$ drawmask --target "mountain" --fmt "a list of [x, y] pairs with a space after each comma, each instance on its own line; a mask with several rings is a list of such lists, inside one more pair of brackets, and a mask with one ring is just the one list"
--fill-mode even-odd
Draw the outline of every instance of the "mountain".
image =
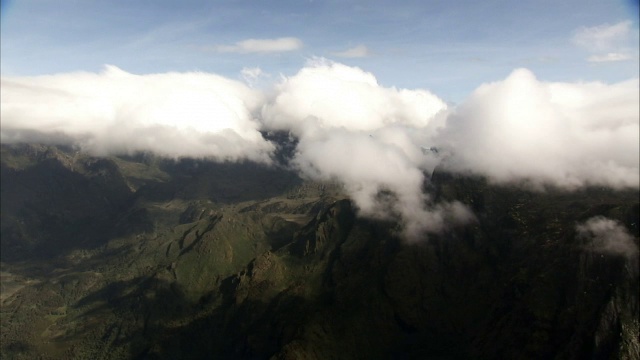
[[[338, 184], [307, 181], [282, 166], [265, 166], [252, 163], [221, 163], [191, 159], [163, 159], [148, 155], [94, 157], [71, 148], [32, 144], [2, 145], [1, 180], [1, 265], [2, 269], [1, 350], [2, 359], [331, 359], [419, 359], [640, 358], [638, 257], [639, 221], [638, 191], [589, 188], [570, 192], [557, 189], [534, 191], [521, 187], [490, 184], [485, 178], [436, 170], [426, 186], [437, 201], [459, 200], [473, 210], [477, 221], [415, 242], [404, 241], [397, 222], [363, 219]], [[626, 229], [632, 251], [609, 251], [579, 231], [590, 219], [605, 219]], [[285, 147], [278, 160], [284, 163], [289, 150]]]

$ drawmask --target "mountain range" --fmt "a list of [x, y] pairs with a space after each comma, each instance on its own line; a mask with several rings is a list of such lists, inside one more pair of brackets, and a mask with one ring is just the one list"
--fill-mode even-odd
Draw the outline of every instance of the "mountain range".
[[37, 144], [1, 145], [1, 358], [6, 359], [592, 359], [640, 359], [638, 246], [639, 240], [639, 191], [590, 187], [570, 191], [556, 188], [534, 189], [519, 185], [495, 184], [480, 176], [447, 172], [442, 166], [426, 176], [424, 188], [436, 201], [459, 201], [475, 214], [472, 222], [410, 240], [403, 237], [400, 221], [391, 213], [384, 220], [364, 217], [339, 183], [311, 181], [291, 170], [286, 161], [295, 146], [281, 138], [275, 166], [246, 162], [216, 162], [204, 159], [167, 159], [144, 153], [122, 156], [94, 156], [71, 147]]

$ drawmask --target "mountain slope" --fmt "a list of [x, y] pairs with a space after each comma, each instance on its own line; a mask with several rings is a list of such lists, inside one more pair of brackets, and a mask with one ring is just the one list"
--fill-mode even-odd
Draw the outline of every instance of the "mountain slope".
[[638, 255], [600, 252], [578, 233], [575, 226], [599, 215], [617, 221], [628, 229], [638, 249], [638, 192], [590, 189], [570, 193], [551, 189], [543, 193], [489, 184], [483, 179], [435, 171], [431, 187], [438, 200], [460, 200], [473, 209], [478, 222], [411, 244], [400, 238], [397, 223], [362, 219], [337, 185], [306, 182], [284, 169], [247, 164], [218, 164], [200, 160], [163, 160], [148, 156], [95, 158], [67, 149], [35, 145], [2, 146], [2, 357], [20, 359], [42, 358], [151, 359], [190, 358], [302, 359], [353, 358], [455, 359], [460, 358], [638, 358]]

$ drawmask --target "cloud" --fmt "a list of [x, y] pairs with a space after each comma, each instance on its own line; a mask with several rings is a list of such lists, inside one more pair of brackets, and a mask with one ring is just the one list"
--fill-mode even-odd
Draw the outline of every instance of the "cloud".
[[361, 58], [370, 56], [371, 54], [370, 50], [364, 45], [359, 45], [341, 52], [335, 52], [331, 54], [338, 57], [351, 58]]
[[631, 32], [632, 21], [623, 21], [613, 25], [606, 24], [592, 27], [583, 27], [577, 30], [573, 37], [573, 42], [578, 45], [590, 51], [605, 51], [614, 48], [618, 46], [628, 39]]
[[[422, 191], [426, 180], [417, 155], [418, 148], [405, 137], [407, 147], [417, 152], [408, 154], [402, 146], [378, 137], [357, 131], [350, 131], [343, 128], [333, 128], [311, 137], [305, 136], [300, 139], [294, 161], [295, 167], [305, 176], [315, 180], [336, 181], [343, 184], [347, 192], [354, 201], [362, 216], [380, 219], [396, 219], [402, 226], [402, 233], [408, 240], [417, 240], [423, 238], [425, 232], [438, 233], [452, 225], [469, 223], [475, 217], [465, 206], [458, 202], [448, 203], [435, 203], [429, 194]], [[381, 134], [386, 130], [380, 129]]]
[[258, 131], [260, 124], [251, 117], [251, 113], [262, 101], [262, 94], [252, 90], [241, 83], [215, 75], [202, 73], [174, 73], [143, 75], [130, 74], [113, 66], [107, 66], [102, 73], [72, 73], [33, 77], [2, 77], [1, 118], [1, 142], [31, 141], [48, 135], [71, 140], [86, 150], [99, 154], [151, 151], [161, 155], [173, 157], [181, 156], [210, 157], [227, 160], [248, 159], [261, 162], [268, 162], [273, 145], [265, 141]]
[[425, 171], [430, 172], [435, 165], [436, 159], [422, 152], [421, 147], [446, 107], [444, 102], [428, 91], [387, 88], [380, 86], [373, 75], [360, 69], [316, 58], [294, 76], [282, 80], [275, 88], [275, 92], [262, 109], [262, 118], [267, 128], [292, 131], [299, 139], [293, 164], [303, 176], [319, 180], [332, 180], [343, 184], [363, 216], [378, 218], [396, 217], [403, 226], [403, 234], [410, 239], [420, 238], [424, 232], [438, 232], [444, 230], [447, 224], [470, 221], [474, 216], [460, 203], [435, 204], [429, 195], [424, 193]]
[[300, 136], [302, 132], [312, 132], [315, 128], [342, 127], [349, 130], [371, 131], [392, 124], [400, 124], [423, 127], [428, 125], [431, 118], [446, 108], [446, 104], [436, 96], [425, 90], [412, 90], [380, 87], [374, 75], [357, 68], [331, 62], [325, 59], [313, 59], [294, 76], [287, 78], [275, 86], [275, 94], [262, 111], [262, 118], [267, 126], [277, 129], [290, 129]]
[[590, 62], [597, 62], [595, 63], [604, 62], [615, 62], [631, 60], [632, 58], [629, 54], [621, 53], [606, 53], [608, 54], [600, 55], [594, 55], [589, 57], [588, 60]]
[[621, 255], [629, 257], [637, 257], [638, 253], [638, 248], [633, 238], [626, 228], [617, 221], [601, 216], [597, 216], [589, 219], [585, 222], [577, 225], [576, 228], [579, 237], [587, 241], [587, 249], [595, 252], [616, 255]]
[[601, 185], [616, 188], [639, 188], [639, 107], [640, 99], [638, 79], [609, 85], [600, 83], [547, 83], [538, 81], [532, 73], [525, 69], [517, 69], [503, 81], [482, 85], [462, 104], [447, 117], [446, 124], [432, 141], [450, 153], [444, 164], [451, 170], [481, 174], [498, 183], [526, 183], [539, 188], [549, 185], [570, 189], [591, 185]]
[[[266, 90], [255, 90], [241, 82], [206, 73], [175, 73], [135, 75], [109, 65], [102, 73], [73, 73], [33, 77], [2, 77], [0, 140], [4, 143], [26, 141], [72, 143], [96, 154], [128, 153], [138, 151], [149, 151], [165, 156], [209, 157], [220, 161], [252, 161], [269, 163], [275, 146], [261, 136], [260, 130], [284, 130], [299, 140], [291, 165], [305, 178], [340, 182], [354, 200], [362, 216], [399, 220], [406, 238], [419, 239], [427, 232], [443, 232], [449, 225], [473, 221], [473, 215], [460, 203], [437, 203], [427, 192], [429, 176], [438, 164], [449, 171], [482, 175], [494, 183], [521, 184], [539, 189], [549, 186], [571, 189], [593, 185], [621, 188], [639, 188], [640, 105], [640, 86], [638, 78], [614, 84], [593, 83], [555, 83], [539, 81], [528, 69], [517, 69], [504, 80], [481, 85], [459, 106], [451, 109], [437, 96], [424, 89], [401, 89], [381, 86], [374, 75], [361, 69], [319, 58], [311, 60], [293, 76], [285, 77]], [[249, 84], [266, 76], [260, 68], [244, 68], [241, 74]], [[425, 151], [434, 146], [439, 152]]]
[[214, 47], [216, 51], [224, 53], [266, 53], [285, 52], [297, 50], [303, 47], [303, 43], [300, 39], [293, 37], [282, 37], [284, 38], [268, 39], [248, 39], [237, 42], [232, 45], [222, 45]]

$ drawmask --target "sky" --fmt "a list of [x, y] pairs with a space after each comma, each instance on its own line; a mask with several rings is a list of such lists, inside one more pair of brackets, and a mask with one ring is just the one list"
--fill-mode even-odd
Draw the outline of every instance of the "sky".
[[[285, 131], [298, 142], [288, 167], [307, 179], [341, 183], [363, 217], [397, 220], [407, 240], [474, 222], [475, 215], [462, 203], [436, 201], [426, 185], [435, 170], [483, 176], [491, 183], [542, 191], [551, 188], [569, 191], [591, 186], [626, 189], [640, 188], [640, 106], [638, 5], [630, 1], [403, 1], [223, 1], [22, 1], [2, 2], [1, 28], [0, 143], [37, 142], [70, 145], [99, 156], [148, 152], [171, 158], [192, 157], [224, 161], [249, 161], [275, 167], [276, 144], [263, 137], [264, 132]], [[597, 219], [576, 230], [594, 241], [609, 228], [625, 234], [608, 219]]]
[[456, 103], [467, 97], [478, 84], [504, 77], [517, 68], [528, 68], [542, 79], [550, 81], [598, 81], [613, 82], [638, 76], [638, 0], [434, 1], [390, 1], [386, 0], [306, 1], [188, 0], [184, 1], [2, 0], [1, 31], [1, 71], [3, 75], [38, 75], [77, 71], [100, 71], [106, 63], [136, 74], [193, 71], [210, 72], [232, 78], [241, 78], [250, 70], [260, 69], [262, 79], [294, 74], [309, 58], [324, 57], [374, 73], [381, 85], [405, 88], [423, 88], [435, 92], [447, 102]]

